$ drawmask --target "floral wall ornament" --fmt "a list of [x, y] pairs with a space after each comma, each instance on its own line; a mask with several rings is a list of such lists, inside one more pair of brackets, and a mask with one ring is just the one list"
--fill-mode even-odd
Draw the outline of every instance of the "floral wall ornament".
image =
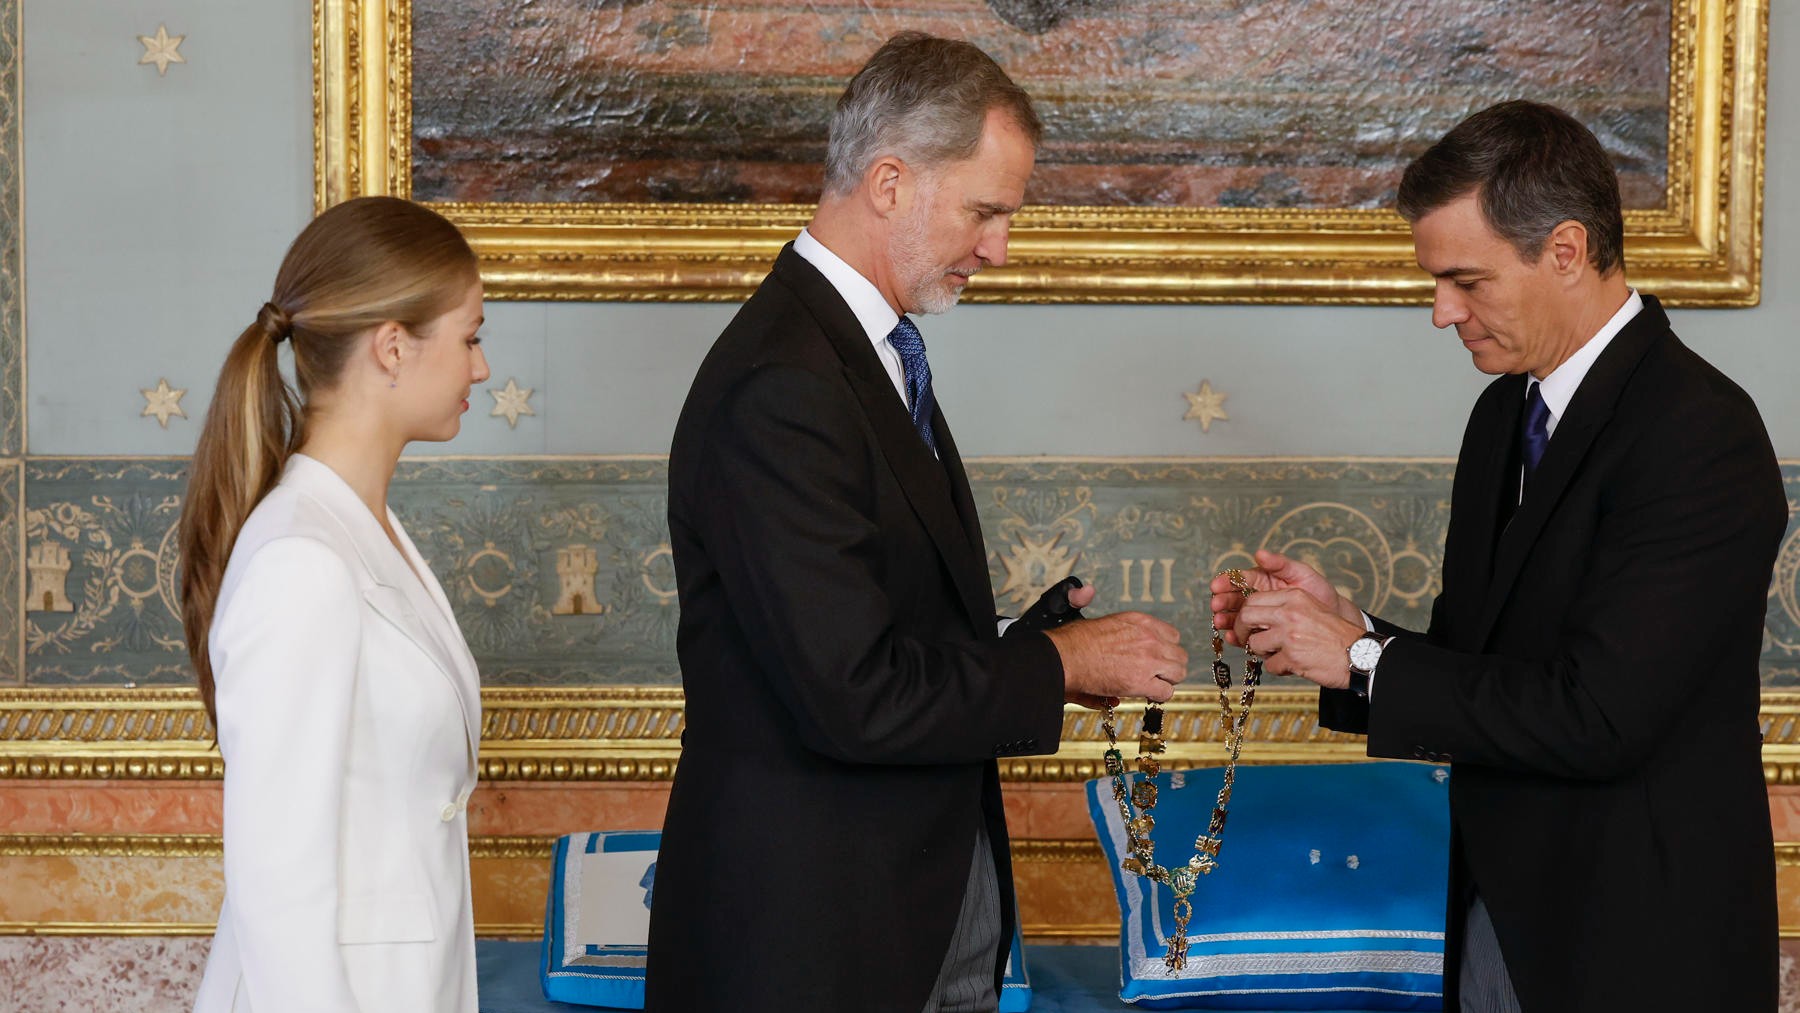
[[1229, 420], [1229, 416], [1222, 406], [1229, 395], [1211, 388], [1210, 379], [1203, 379], [1198, 390], [1194, 392], [1183, 392], [1189, 406], [1182, 419], [1200, 422], [1203, 433], [1209, 433], [1212, 422]]
[[167, 429], [170, 416], [188, 418], [180, 405], [180, 401], [187, 389], [172, 389], [166, 379], [159, 379], [158, 385], [152, 389], [140, 389], [146, 403], [139, 417], [155, 417], [162, 428]]
[[530, 388], [519, 388], [514, 378], [509, 378], [505, 387], [500, 389], [490, 388], [488, 392], [495, 398], [495, 404], [489, 417], [505, 417], [510, 428], [516, 428], [520, 416], [536, 416], [529, 402], [534, 390]]
[[159, 24], [155, 36], [138, 36], [146, 51], [138, 61], [139, 65], [156, 64], [159, 77], [164, 76], [170, 63], [187, 63], [178, 50], [186, 35], [169, 36], [164, 25]]

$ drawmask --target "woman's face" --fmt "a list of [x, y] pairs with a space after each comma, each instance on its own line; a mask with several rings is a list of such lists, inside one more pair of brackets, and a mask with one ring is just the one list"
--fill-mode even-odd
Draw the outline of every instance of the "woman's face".
[[462, 415], [470, 408], [468, 400], [472, 386], [487, 380], [490, 373], [477, 333], [484, 320], [481, 283], [473, 281], [457, 305], [419, 329], [408, 344], [409, 358], [401, 363], [393, 393], [402, 396], [402, 414], [407, 440], [447, 441], [459, 433]]

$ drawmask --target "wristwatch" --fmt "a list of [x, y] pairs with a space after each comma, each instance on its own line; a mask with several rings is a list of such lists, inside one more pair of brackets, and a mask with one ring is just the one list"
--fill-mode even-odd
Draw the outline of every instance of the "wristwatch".
[[1360, 698], [1368, 699], [1370, 680], [1386, 646], [1393, 639], [1370, 631], [1364, 634], [1351, 644], [1347, 650], [1348, 655], [1350, 680], [1348, 689]]

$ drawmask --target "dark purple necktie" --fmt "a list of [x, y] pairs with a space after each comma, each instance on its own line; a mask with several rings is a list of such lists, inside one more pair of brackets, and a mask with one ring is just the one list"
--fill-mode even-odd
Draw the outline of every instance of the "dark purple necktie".
[[1521, 442], [1525, 481], [1527, 485], [1542, 459], [1550, 438], [1548, 427], [1550, 412], [1541, 395], [1541, 383], [1532, 383], [1529, 388], [1522, 425]]

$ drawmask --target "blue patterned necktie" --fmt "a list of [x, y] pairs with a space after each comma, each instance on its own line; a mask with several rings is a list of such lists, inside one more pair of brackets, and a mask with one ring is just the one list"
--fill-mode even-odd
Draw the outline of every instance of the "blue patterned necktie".
[[932, 429], [932, 417], [935, 403], [925, 345], [921, 334], [909, 318], [902, 316], [888, 336], [888, 340], [899, 354], [904, 372], [904, 383], [911, 417], [916, 431], [927, 446], [935, 454], [937, 449]]
[[1540, 463], [1550, 438], [1548, 430], [1549, 410], [1541, 395], [1541, 384], [1532, 383], [1528, 392], [1523, 420], [1521, 445], [1525, 480], [1527, 484]]

